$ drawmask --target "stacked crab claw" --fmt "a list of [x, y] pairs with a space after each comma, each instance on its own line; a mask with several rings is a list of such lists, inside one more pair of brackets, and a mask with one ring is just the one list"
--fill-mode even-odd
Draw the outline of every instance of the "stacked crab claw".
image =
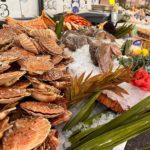
[[55, 150], [59, 143], [57, 129], [56, 131], [55, 126], [67, 121], [68, 121], [71, 115], [71, 112], [67, 110], [67, 101], [64, 97], [63, 93], [64, 87], [70, 84], [70, 76], [67, 72], [67, 64], [73, 60], [64, 54], [63, 49], [58, 43], [57, 38], [53, 30], [49, 29], [32, 29], [26, 28], [18, 24], [4, 26], [0, 31], [0, 109], [0, 138], [2, 142], [1, 146], [3, 150], [26, 150], [35, 149], [33, 150], [48, 149]]

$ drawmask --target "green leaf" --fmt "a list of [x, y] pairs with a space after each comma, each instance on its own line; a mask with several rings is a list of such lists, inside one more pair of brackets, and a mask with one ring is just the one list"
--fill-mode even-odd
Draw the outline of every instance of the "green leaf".
[[56, 25], [55, 32], [59, 40], [61, 38], [61, 34], [63, 30], [64, 21], [64, 17], [62, 16], [59, 21], [60, 22], [56, 23]]
[[88, 117], [92, 110], [93, 110], [94, 106], [94, 104], [96, 100], [100, 94], [100, 92], [99, 92], [95, 94], [87, 101], [87, 102], [81, 109], [77, 114], [77, 115], [70, 120], [65, 126], [63, 130], [68, 130], [72, 128], [72, 127], [80, 122], [81, 122]]
[[140, 120], [133, 122], [130, 123], [119, 127], [97, 137], [81, 145], [74, 149], [75, 150], [92, 150], [90, 149], [99, 150], [106, 150], [112, 148], [117, 145], [138, 135], [149, 129], [150, 129], [150, 117], [149, 115], [145, 117], [140, 119]]
[[128, 55], [130, 52], [130, 50], [129, 50], [133, 42], [133, 40], [126, 40], [126, 42], [122, 45], [121, 50], [123, 55]]
[[126, 23], [121, 26], [122, 27], [117, 28], [116, 35], [115, 33], [116, 38], [120, 38], [124, 36], [133, 30], [134, 26], [135, 25], [130, 24], [132, 25], [127, 25]]

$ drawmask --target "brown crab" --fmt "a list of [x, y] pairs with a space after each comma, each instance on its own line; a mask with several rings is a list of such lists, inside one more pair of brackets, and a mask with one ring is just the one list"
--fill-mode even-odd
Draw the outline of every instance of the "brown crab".
[[8, 129], [12, 127], [8, 122], [9, 122], [9, 118], [8, 117], [0, 121], [0, 140], [3, 136], [4, 132], [8, 130]]
[[47, 72], [42, 75], [38, 76], [38, 79], [44, 81], [54, 81], [59, 79], [63, 77], [63, 75], [64, 75], [62, 71], [56, 68], [55, 68], [51, 69], [51, 70]]
[[28, 113], [34, 116], [44, 117], [47, 118], [53, 118], [58, 116], [64, 113], [64, 108], [61, 107], [61, 106], [54, 104], [39, 102], [29, 101], [31, 102], [27, 101], [29, 102], [24, 102], [20, 104], [20, 107]]
[[53, 62], [52, 64], [50, 61], [50, 56], [46, 55], [44, 56], [35, 56], [26, 58], [18, 61], [19, 65], [21, 66], [21, 70], [23, 70], [27, 71], [31, 74], [41, 74], [39, 75], [43, 74], [43, 73], [48, 71], [52, 69], [53, 68], [54, 68]]
[[19, 119], [14, 122], [13, 127], [6, 132], [4, 137], [3, 138], [3, 150], [29, 150], [33, 149], [38, 146], [42, 144], [45, 140], [49, 134], [51, 126], [49, 121], [47, 119], [39, 117], [35, 117], [33, 118], [25, 118]]
[[64, 97], [59, 94], [55, 93], [51, 91], [38, 89], [32, 89], [31, 92], [31, 96], [37, 100], [43, 102], [52, 102], [60, 99], [64, 99], [62, 98]]
[[16, 102], [23, 98], [31, 95], [26, 89], [22, 89], [10, 88], [2, 88], [1, 86], [0, 91], [0, 104], [7, 104]]
[[26, 72], [24, 71], [13, 71], [15, 72], [11, 72], [0, 74], [0, 86], [4, 85], [5, 86], [11, 86], [12, 85], [22, 77]]

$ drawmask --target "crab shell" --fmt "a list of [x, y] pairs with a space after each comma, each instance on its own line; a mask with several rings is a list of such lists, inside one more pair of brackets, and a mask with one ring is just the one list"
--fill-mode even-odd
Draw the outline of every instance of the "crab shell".
[[56, 68], [54, 68], [49, 71], [40, 76], [38, 76], [39, 79], [45, 81], [54, 81], [59, 79], [63, 77], [63, 72]]
[[42, 47], [44, 47], [46, 52], [52, 55], [61, 55], [63, 53], [63, 49], [57, 44], [55, 40], [51, 38], [45, 38], [47, 37], [43, 38], [39, 38], [39, 42]]
[[35, 89], [31, 90], [31, 96], [37, 100], [43, 102], [51, 102], [61, 99], [63, 99], [63, 96], [60, 95], [50, 91], [51, 92], [47, 91], [38, 89]]
[[48, 118], [53, 118], [58, 116], [64, 113], [64, 108], [62, 108], [62, 107], [55, 104], [46, 103], [40, 102], [35, 102], [31, 101], [29, 102], [25, 102], [20, 104], [20, 107], [28, 113], [34, 116], [36, 116]]
[[26, 58], [26, 59], [19, 60], [18, 62], [21, 67], [21, 70], [25, 70], [32, 73], [39, 74], [41, 75], [42, 74], [45, 72], [46, 72], [52, 69], [53, 68], [54, 68], [53, 62], [52, 64], [50, 61], [50, 56], [46, 55], [47, 56], [37, 56], [37, 57], [35, 56]]
[[30, 93], [25, 90], [27, 89], [23, 89], [9, 88], [0, 88], [0, 104], [5, 104], [14, 103], [22, 99], [22, 98], [32, 95]]
[[26, 72], [27, 71], [13, 71], [15, 72], [10, 72], [1, 74], [0, 77], [0, 86], [4, 85], [5, 86], [11, 86], [12, 85], [23, 76]]
[[70, 111], [65, 110], [65, 112], [61, 115], [56, 118], [52, 119], [51, 118], [51, 122], [52, 126], [56, 126], [68, 121], [70, 118], [72, 114]]
[[44, 142], [48, 135], [50, 131], [51, 126], [49, 121], [47, 119], [39, 117], [35, 117], [37, 118], [24, 118], [16, 120], [12, 128], [7, 131], [3, 139], [3, 150], [30, 150], [40, 145]]

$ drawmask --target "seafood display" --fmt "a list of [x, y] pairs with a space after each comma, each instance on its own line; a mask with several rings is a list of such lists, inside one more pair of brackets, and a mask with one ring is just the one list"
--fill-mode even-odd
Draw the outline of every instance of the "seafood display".
[[90, 27], [91, 25], [91, 23], [82, 17], [74, 14], [69, 14], [71, 13], [67, 14], [66, 14], [64, 18], [64, 22], [65, 26], [68, 30], [78, 30], [84, 28], [85, 26]]
[[[59, 21], [54, 21], [43, 11], [41, 16], [30, 20], [19, 20], [9, 17], [6, 18], [5, 23], [0, 31], [0, 144], [0, 150], [70, 150], [111, 149], [121, 142], [126, 141], [132, 137], [148, 130], [150, 126], [149, 121], [144, 120], [149, 120], [150, 98], [150, 82], [150, 68], [149, 63], [150, 57], [150, 53], [147, 48], [149, 45], [144, 46], [145, 42], [140, 41], [143, 39], [148, 42], [150, 41], [149, 31], [145, 29], [137, 28], [134, 38], [138, 38], [133, 41], [133, 30], [135, 26], [125, 24], [120, 27], [116, 26], [110, 21], [104, 23], [101, 27], [93, 26], [90, 22], [76, 14], [64, 14]], [[138, 16], [138, 13], [134, 13], [130, 18]], [[125, 134], [123, 128], [127, 128], [128, 135]], [[146, 16], [148, 12], [140, 15], [144, 15], [147, 23]], [[124, 113], [117, 116], [117, 113]], [[113, 140], [108, 140], [110, 136]], [[110, 108], [112, 112], [108, 112]]]
[[[67, 31], [65, 32], [63, 38], [62, 36], [62, 41], [70, 50], [74, 51], [80, 48], [85, 45], [89, 45], [90, 46], [90, 50], [91, 58], [93, 62], [95, 65], [100, 67], [100, 68], [103, 72], [107, 72], [113, 64], [113, 58], [114, 56], [117, 57], [122, 55], [119, 47], [116, 45], [114, 36], [104, 31], [99, 30], [95, 29], [96, 30], [92, 29], [87, 32], [86, 28], [85, 30], [82, 30], [82, 32], [78, 31]], [[93, 36], [93, 31], [96, 34], [94, 35]]]
[[0, 29], [0, 109], [0, 138], [2, 142], [2, 150], [28, 150], [32, 149], [37, 150], [42, 149], [46, 150], [47, 149], [56, 150], [59, 143], [59, 138], [55, 127], [69, 120], [72, 113], [67, 108], [67, 101], [64, 97], [63, 88], [58, 88], [63, 86], [64, 87], [70, 83], [70, 75], [67, 71], [67, 66], [72, 60], [72, 58], [64, 53], [63, 47], [58, 44], [57, 36], [53, 30], [47, 28], [50, 26], [55, 26], [54, 22], [46, 16], [44, 14], [40, 17], [31, 21], [26, 21], [24, 22], [15, 20], [9, 17], [6, 19], [7, 25], [4, 25], [3, 29]]

